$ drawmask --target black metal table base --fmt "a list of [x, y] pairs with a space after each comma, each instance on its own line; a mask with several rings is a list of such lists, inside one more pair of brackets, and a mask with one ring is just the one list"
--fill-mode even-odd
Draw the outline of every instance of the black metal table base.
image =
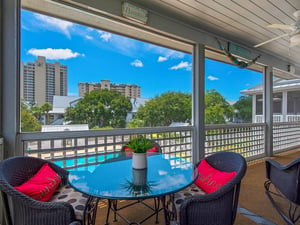
[[170, 225], [172, 221], [177, 221], [177, 213], [175, 204], [174, 199], [174, 194], [170, 194], [167, 196], [162, 196], [161, 199], [164, 211], [165, 223], [165, 225]]
[[[157, 224], [159, 223], [158, 218], [158, 214], [162, 209], [163, 211], [163, 207], [160, 207], [160, 198], [154, 198], [154, 207], [150, 206], [149, 204], [145, 203], [143, 199], [132, 202], [121, 207], [118, 207], [118, 200], [108, 200], [108, 209], [107, 214], [106, 221], [105, 225], [106, 225], [110, 224], [108, 223], [110, 211], [111, 209], [114, 213], [113, 221], [117, 221], [117, 216], [118, 216], [128, 224], [131, 225], [139, 225], [143, 223], [150, 218], [154, 216], [156, 217], [155, 219], [155, 223]], [[152, 210], [153, 212], [142, 220], [138, 222], [128, 220], [128, 219], [121, 214], [120, 215], [119, 211], [135, 204], [137, 204], [138, 203], [142, 204]]]
[[[113, 222], [117, 221], [117, 216], [118, 216], [128, 224], [131, 225], [139, 225], [143, 223], [150, 218], [154, 216], [156, 216], [155, 223], [157, 224], [159, 223], [158, 218], [158, 213], [164, 209], [165, 224], [168, 225], [172, 224], [172, 221], [177, 221], [177, 213], [174, 200], [174, 194], [170, 194], [170, 195], [154, 198], [154, 207], [152, 207], [144, 202], [143, 200], [139, 200], [130, 203], [118, 208], [118, 204], [117, 200], [108, 200], [108, 209], [107, 214], [106, 221], [105, 225], [108, 225], [108, 223], [110, 211], [111, 209], [114, 213]], [[129, 220], [121, 214], [118, 212], [121, 210], [138, 203], [140, 203], [151, 209], [153, 213], [149, 215], [141, 221], [139, 222], [134, 222]], [[160, 206], [160, 201], [162, 204], [161, 208]]]
[[88, 201], [84, 210], [84, 214], [83, 223], [85, 225], [95, 225], [96, 214], [97, 212], [98, 204], [99, 200], [98, 198], [90, 197], [89, 196]]

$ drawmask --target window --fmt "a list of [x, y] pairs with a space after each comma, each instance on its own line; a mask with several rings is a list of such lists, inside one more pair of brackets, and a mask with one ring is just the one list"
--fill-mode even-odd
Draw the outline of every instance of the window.
[[263, 115], [263, 96], [261, 95], [257, 95], [256, 98], [256, 115]]
[[287, 94], [287, 113], [291, 115], [299, 115], [300, 113], [300, 91], [289, 91]]

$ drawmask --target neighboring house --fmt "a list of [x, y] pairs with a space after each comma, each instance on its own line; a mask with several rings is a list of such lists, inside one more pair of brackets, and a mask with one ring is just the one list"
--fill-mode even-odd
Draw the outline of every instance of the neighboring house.
[[53, 105], [52, 110], [48, 113], [54, 116], [54, 121], [53, 119], [52, 125], [60, 125], [64, 124], [64, 120], [63, 119], [66, 108], [67, 108], [74, 105], [81, 97], [65, 96], [53, 96]]
[[188, 126], [191, 124], [184, 122], [173, 122], [168, 126], [171, 127], [184, 126]]
[[80, 131], [89, 130], [88, 124], [76, 124], [74, 125], [43, 125], [41, 131], [44, 132], [55, 132], [72, 131]]
[[[300, 79], [285, 80], [277, 78], [275, 78], [273, 82], [273, 122], [287, 122], [300, 121]], [[259, 123], [264, 122], [263, 111], [264, 113], [263, 104], [263, 84], [260, 84], [245, 90], [241, 91], [241, 94], [248, 95], [252, 95], [252, 121], [255, 123]]]
[[132, 110], [127, 114], [126, 119], [126, 123], [127, 123], [134, 118], [135, 114], [137, 113], [138, 109], [140, 106], [144, 106], [145, 105], [147, 101], [151, 100], [151, 98], [131, 98], [130, 101], [132, 105]]

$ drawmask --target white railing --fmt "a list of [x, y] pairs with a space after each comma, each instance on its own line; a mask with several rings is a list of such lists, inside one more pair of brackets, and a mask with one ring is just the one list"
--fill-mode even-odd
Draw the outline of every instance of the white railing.
[[300, 120], [300, 115], [287, 115], [287, 122], [299, 122]]
[[300, 146], [300, 122], [291, 122], [287, 123], [281, 123], [273, 124], [273, 148], [275, 153], [277, 152], [286, 150], [294, 148]]
[[53, 161], [57, 164], [65, 168], [69, 168], [69, 169], [80, 166], [92, 166], [111, 158], [116, 157], [119, 153], [121, 148], [130, 138], [134, 134], [138, 134], [145, 135], [146, 137], [155, 141], [162, 147], [163, 153], [173, 154], [191, 160], [192, 156], [192, 136], [194, 127], [167, 127], [163, 128], [125, 129], [99, 131], [61, 132], [37, 133], [31, 133], [21, 134], [20, 137], [23, 147], [24, 155], [37, 157]]
[[205, 133], [205, 156], [209, 155], [216, 152], [223, 151], [227, 151], [236, 152], [240, 154], [249, 160], [253, 158], [258, 158], [264, 156], [264, 124], [235, 124], [231, 125], [212, 125], [206, 126]]
[[[285, 120], [284, 122], [283, 116], [284, 115], [273, 115], [273, 123], [286, 122]], [[264, 123], [264, 116], [262, 115], [256, 115], [255, 118], [255, 123]]]
[[[279, 115], [273, 115], [273, 123], [290, 122], [299, 122], [300, 120], [300, 115], [285, 115], [287, 116]], [[255, 123], [264, 123], [264, 116], [262, 115], [256, 115], [255, 118]]]
[[[162, 148], [163, 153], [176, 155], [191, 160], [192, 156], [193, 141], [195, 132], [195, 128], [191, 125], [186, 127], [169, 127], [155, 128], [133, 129], [125, 129], [101, 131], [91, 131], [40, 133], [26, 133], [20, 134], [20, 138], [24, 155], [33, 156], [50, 160], [61, 166], [69, 169], [80, 166], [93, 166], [108, 159], [118, 156], [121, 148], [130, 138], [134, 134], [141, 134], [157, 142]], [[244, 156], [248, 161], [254, 159], [260, 158], [265, 156], [265, 124], [254, 123], [252, 124], [205, 125], [205, 142], [204, 155], [207, 156], [216, 152], [223, 151], [227, 151], [236, 152]], [[284, 151], [292, 148], [296, 148], [300, 146], [300, 123], [274, 123], [273, 136], [273, 140], [274, 152]]]

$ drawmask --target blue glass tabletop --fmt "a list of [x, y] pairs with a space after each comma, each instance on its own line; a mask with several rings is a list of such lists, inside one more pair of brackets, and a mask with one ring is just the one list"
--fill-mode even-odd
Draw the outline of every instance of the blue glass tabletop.
[[92, 172], [87, 170], [75, 170], [70, 172], [69, 177], [69, 184], [75, 189], [83, 193], [96, 197], [108, 199], [128, 199], [151, 198], [165, 195], [176, 192], [190, 185], [197, 178], [198, 173], [193, 164], [182, 158], [164, 154], [158, 154], [147, 157], [148, 164], [147, 169], [141, 169], [137, 170], [132, 168], [132, 160], [128, 159], [119, 161], [114, 161], [107, 163], [99, 164]]

